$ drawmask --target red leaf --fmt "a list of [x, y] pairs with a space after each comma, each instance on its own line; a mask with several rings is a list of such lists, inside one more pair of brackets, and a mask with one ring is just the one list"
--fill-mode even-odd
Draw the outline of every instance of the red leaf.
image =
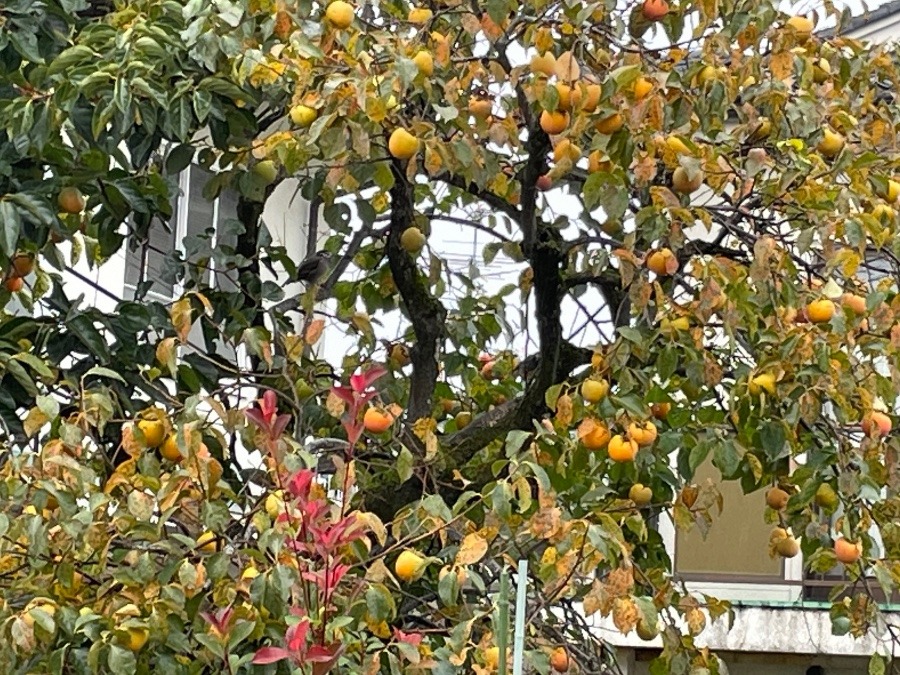
[[293, 653], [303, 653], [305, 650], [307, 636], [310, 626], [308, 619], [303, 619], [297, 624], [288, 628], [285, 635], [285, 639], [288, 650]]
[[371, 387], [373, 383], [388, 372], [385, 367], [378, 365], [374, 365], [364, 372], [359, 374], [354, 374], [350, 379], [351, 387], [354, 392], [361, 394]]
[[349, 405], [352, 405], [354, 401], [354, 393], [352, 389], [344, 386], [333, 386], [330, 391], [337, 397]]
[[258, 650], [254, 656], [253, 661], [254, 664], [268, 664], [277, 662], [290, 657], [290, 652], [284, 648], [272, 647], [265, 647]]

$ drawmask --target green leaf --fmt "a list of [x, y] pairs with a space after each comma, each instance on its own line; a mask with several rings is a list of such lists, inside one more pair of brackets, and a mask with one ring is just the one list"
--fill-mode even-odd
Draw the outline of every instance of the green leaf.
[[6, 198], [19, 206], [21, 211], [27, 214], [33, 222], [42, 225], [49, 226], [54, 222], [55, 218], [54, 212], [46, 201], [35, 197], [27, 193], [19, 192], [20, 193], [9, 194]]
[[135, 654], [130, 651], [115, 645], [111, 645], [107, 662], [111, 673], [114, 675], [133, 675], [137, 670], [137, 666]]
[[376, 622], [393, 620], [396, 611], [396, 606], [392, 595], [388, 589], [382, 584], [372, 584], [366, 592], [365, 596], [367, 612], [370, 618]]
[[111, 369], [100, 366], [94, 366], [87, 371], [84, 376], [85, 377], [93, 375], [117, 380], [125, 384], [126, 380], [118, 373]]
[[88, 348], [89, 353], [99, 357], [101, 361], [108, 362], [111, 358], [108, 345], [106, 341], [86, 314], [78, 314], [67, 321], [66, 325], [71, 332]]
[[400, 451], [395, 464], [398, 475], [401, 483], [405, 483], [412, 476], [414, 459], [412, 454], [408, 448], [403, 446]]
[[878, 654], [872, 654], [869, 661], [868, 668], [868, 675], [884, 675], [886, 671], [886, 663], [885, 658]]
[[621, 179], [616, 174], [597, 172], [588, 176], [584, 184], [582, 193], [585, 207], [589, 212], [602, 206], [608, 221], [617, 221], [621, 219], [627, 209], [629, 192], [625, 187]]
[[181, 144], [173, 149], [169, 154], [166, 161], [166, 171], [170, 174], [178, 174], [189, 166], [194, 156], [194, 146], [187, 144]]
[[776, 421], [770, 421], [762, 425], [759, 431], [760, 446], [770, 460], [775, 460], [785, 455], [786, 451], [786, 437], [784, 428], [782, 424]]
[[9, 256], [14, 253], [19, 233], [21, 231], [22, 225], [18, 210], [10, 201], [0, 201], [0, 251]]
[[512, 459], [520, 452], [524, 445], [528, 442], [532, 435], [531, 433], [521, 430], [514, 430], [509, 432], [506, 438], [506, 457]]

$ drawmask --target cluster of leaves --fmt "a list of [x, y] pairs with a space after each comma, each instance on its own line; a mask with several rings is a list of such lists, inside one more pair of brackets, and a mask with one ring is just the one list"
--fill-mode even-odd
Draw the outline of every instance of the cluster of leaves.
[[[692, 642], [709, 620], [729, 613], [727, 603], [689, 593], [678, 583], [656, 525], [669, 515], [680, 528], [713, 527], [722, 495], [693, 477], [708, 461], [748, 493], [776, 483], [788, 498], [766, 513], [783, 538], [799, 537], [807, 569], [825, 573], [836, 566], [835, 536], [859, 545], [860, 561], [845, 559], [848, 584], [835, 588], [834, 630], [862, 635], [883, 623], [874, 587], [889, 596], [898, 583], [897, 440], [890, 427], [899, 379], [896, 101], [898, 54], [840, 36], [821, 40], [768, 2], [683, 2], [651, 20], [640, 4], [448, 0], [417, 8], [403, 0], [360, 6], [266, 0], [142, 0], [126, 3], [11, 0], [0, 8], [0, 296], [0, 416], [4, 433], [0, 525], [0, 664], [5, 672], [482, 672], [496, 668], [500, 626], [494, 614], [500, 571], [520, 557], [530, 561], [528, 663], [547, 673], [551, 649], [567, 643], [573, 666], [613, 667], [606, 649], [592, 638], [585, 617], [598, 612], [623, 631], [664, 639], [656, 673], [717, 672], [719, 661]], [[172, 221], [179, 173], [193, 163], [214, 171], [203, 197], [237, 194], [236, 219], [163, 255], [179, 296], [166, 303], [145, 298], [148, 284], [107, 310], [66, 293], [81, 264], [98, 266]], [[298, 330], [283, 290], [300, 263], [262, 224], [263, 204], [287, 180], [322, 213], [335, 269], [299, 301], [306, 318]], [[413, 227], [434, 240], [446, 222], [490, 237], [483, 263], [507, 257], [519, 273], [518, 283], [494, 289], [431, 246], [420, 252], [403, 235]], [[330, 331], [344, 330], [355, 345], [331, 365], [314, 354], [325, 323], [312, 308], [329, 299]], [[389, 139], [400, 128], [412, 135], [417, 151], [404, 160]], [[563, 307], [580, 314], [582, 327], [564, 332]], [[520, 328], [540, 347], [521, 359]], [[331, 478], [329, 495], [313, 476], [321, 466]], [[584, 380], [600, 383], [600, 396], [581, 395]], [[336, 368], [350, 384], [333, 387]]]

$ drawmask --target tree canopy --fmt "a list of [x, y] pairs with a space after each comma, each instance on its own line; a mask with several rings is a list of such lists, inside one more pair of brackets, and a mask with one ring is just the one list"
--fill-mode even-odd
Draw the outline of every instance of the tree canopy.
[[[720, 661], [693, 641], [709, 620], [729, 614], [727, 602], [689, 594], [679, 582], [658, 529], [664, 517], [683, 529], [714, 527], [722, 494], [694, 476], [706, 462], [766, 503], [773, 536], [759, 545], [819, 573], [843, 564], [847, 581], [834, 594], [833, 631], [861, 636], [884, 627], [878, 597], [891, 595], [900, 579], [898, 440], [892, 429], [900, 374], [897, 99], [900, 53], [840, 36], [841, 11], [826, 2], [817, 17], [786, 16], [773, 2], [512, 0], [352, 3], [278, 0], [144, 0], [113, 2], [7, 0], [0, 9], [0, 341], [0, 497], [0, 665], [8, 673], [494, 672], [510, 643], [500, 580], [520, 558], [529, 561], [527, 662], [537, 671], [615, 672], [615, 656], [591, 631], [586, 616], [608, 616], [620, 631], [664, 641], [655, 673], [720, 673]], [[237, 193], [237, 217], [167, 253], [166, 271], [180, 291], [170, 303], [152, 299], [145, 283], [107, 312], [70, 292], [78, 263], [98, 266], [172, 221], [179, 174], [193, 162], [216, 172], [203, 197]], [[302, 262], [271, 235], [261, 219], [265, 200], [287, 179], [312, 206], [309, 228], [332, 254], [329, 272], [294, 299], [283, 290]], [[499, 288], [452, 264], [438, 243], [446, 223], [489, 241], [473, 268], [501, 257], [517, 264], [518, 282]], [[316, 346], [338, 332], [354, 346], [331, 364]], [[532, 331], [533, 354], [517, 353], [520, 331]], [[812, 30], [827, 15], [840, 25], [826, 36]]]

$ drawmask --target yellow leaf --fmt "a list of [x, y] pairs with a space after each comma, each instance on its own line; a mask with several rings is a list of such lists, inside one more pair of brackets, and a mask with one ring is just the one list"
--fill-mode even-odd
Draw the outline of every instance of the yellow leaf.
[[488, 548], [488, 543], [479, 533], [475, 532], [470, 534], [465, 537], [456, 556], [455, 565], [470, 565], [476, 563], [482, 559], [487, 552]]
[[318, 341], [322, 334], [325, 324], [324, 319], [318, 318], [320, 319], [315, 319], [310, 322], [306, 329], [304, 339], [307, 345], [313, 345]]
[[305, 345], [304, 340], [299, 336], [295, 334], [289, 334], [284, 336], [283, 341], [286, 357], [293, 362], [299, 362], [302, 356]]
[[41, 411], [39, 407], [35, 407], [30, 409], [23, 423], [23, 425], [26, 436], [30, 438], [36, 434], [49, 420], [47, 416]]
[[332, 392], [329, 393], [326, 399], [325, 407], [329, 414], [336, 418], [340, 418], [343, 414], [345, 410], [345, 405], [344, 401]]
[[555, 69], [555, 74], [562, 82], [573, 82], [579, 79], [580, 75], [580, 68], [574, 56], [571, 51], [567, 51], [556, 58]]
[[174, 302], [170, 310], [170, 318], [175, 329], [178, 335], [179, 340], [183, 343], [187, 341], [192, 321], [191, 316], [192, 313], [190, 301], [186, 296]]
[[794, 55], [790, 52], [785, 51], [773, 55], [770, 60], [770, 70], [775, 78], [782, 81], [786, 80], [792, 76], [794, 64]]
[[206, 296], [198, 292], [194, 292], [193, 295], [200, 301], [204, 308], [206, 314], [210, 317], [213, 313], [213, 308], [210, 302]]
[[174, 377], [177, 369], [176, 358], [177, 352], [174, 337], [168, 337], [161, 340], [158, 344], [156, 350], [156, 360], [167, 369], [170, 375]]
[[383, 523], [377, 515], [369, 512], [362, 512], [358, 511], [355, 516], [359, 522], [375, 536], [380, 545], [384, 546], [387, 536], [387, 532]]

